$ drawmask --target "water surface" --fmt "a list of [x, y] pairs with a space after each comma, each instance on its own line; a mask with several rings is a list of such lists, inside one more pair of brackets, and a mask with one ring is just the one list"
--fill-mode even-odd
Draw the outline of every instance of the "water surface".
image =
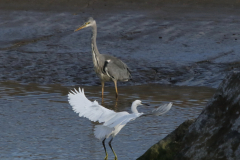
[[[48, 159], [73, 160], [77, 159], [102, 160], [105, 156], [104, 150], [100, 141], [94, 138], [93, 131], [95, 123], [83, 118], [79, 118], [77, 114], [73, 112], [67, 100], [67, 92], [74, 87], [65, 87], [58, 85], [54, 85], [42, 86], [33, 84], [27, 85], [23, 85], [16, 83], [6, 82], [0, 84], [0, 121], [1, 125], [0, 140], [0, 151], [1, 149], [0, 159], [10, 160], [15, 159]], [[119, 160], [132, 160], [137, 158], [143, 154], [147, 149], [170, 133], [180, 124], [187, 119], [196, 118], [213, 94], [215, 89], [203, 87], [182, 87], [154, 85], [140, 85], [142, 86], [119, 87], [119, 100], [115, 102], [114, 87], [105, 87], [105, 97], [103, 105], [108, 108], [117, 111], [130, 111], [130, 106], [133, 100], [139, 99], [152, 105], [148, 107], [142, 106], [138, 107], [139, 112], [148, 112], [158, 105], [171, 101], [173, 105], [172, 109], [165, 115], [158, 117], [143, 117], [128, 123], [114, 139], [112, 143], [115, 150], [118, 156]], [[91, 100], [96, 100], [101, 103], [101, 86], [85, 87], [86, 96]], [[109, 159], [115, 158], [107, 145], [107, 150], [109, 153]]]

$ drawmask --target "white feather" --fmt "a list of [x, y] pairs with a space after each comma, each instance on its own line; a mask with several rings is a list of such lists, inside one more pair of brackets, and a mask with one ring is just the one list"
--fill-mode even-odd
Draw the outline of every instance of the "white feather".
[[[138, 114], [132, 113], [134, 114], [128, 114], [118, 118], [119, 119], [117, 119], [112, 123], [108, 125], [106, 125], [110, 128], [115, 128], [121, 125], [126, 125], [129, 121], [133, 120], [142, 115], [142, 113], [136, 113]], [[106, 126], [105, 123], [104, 125]]]
[[129, 113], [127, 112], [118, 112], [118, 114], [117, 114], [113, 117], [107, 121], [102, 125], [107, 126], [109, 126], [110, 125], [119, 119], [122, 119], [125, 115], [129, 115]]
[[[132, 104], [131, 110], [134, 113], [130, 114], [127, 112], [115, 112], [104, 107], [100, 105], [99, 105], [97, 101], [92, 102], [86, 98], [85, 94], [83, 89], [79, 88], [78, 92], [76, 89], [75, 89], [69, 92], [68, 96], [68, 100], [74, 111], [79, 114], [80, 117], [85, 117], [94, 122], [98, 121], [100, 123], [104, 123], [101, 125], [96, 125], [94, 129], [94, 134], [96, 138], [100, 139], [107, 138], [110, 136], [114, 137], [114, 136], [118, 134], [121, 129], [130, 121], [135, 119], [140, 116], [144, 114], [142, 113], [138, 113], [137, 108], [138, 105], [142, 105], [140, 100], [135, 100]], [[171, 103], [160, 106], [159, 108], [158, 108], [152, 111], [153, 116], [154, 115], [161, 115], [165, 113], [171, 109], [172, 103]]]
[[169, 111], [171, 108], [173, 103], [171, 101], [170, 103], [161, 105], [161, 106], [156, 109], [155, 108], [152, 112], [152, 114], [157, 116], [162, 115]]
[[97, 139], [109, 138], [107, 137], [105, 136], [108, 135], [110, 136], [114, 129], [112, 128], [107, 127], [102, 125], [96, 125], [94, 129], [94, 134]]
[[85, 97], [84, 90], [79, 88], [79, 91], [77, 91], [77, 90], [69, 92], [68, 96], [68, 100], [74, 111], [79, 114], [80, 117], [85, 117], [92, 121], [96, 122], [97, 121], [100, 123], [105, 122], [116, 114], [117, 113], [104, 107], [100, 105], [99, 105], [97, 101], [92, 102], [90, 101]]

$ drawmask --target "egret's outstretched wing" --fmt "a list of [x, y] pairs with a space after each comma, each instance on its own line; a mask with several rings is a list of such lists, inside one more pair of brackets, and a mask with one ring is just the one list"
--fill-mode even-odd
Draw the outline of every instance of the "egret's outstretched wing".
[[103, 124], [104, 126], [108, 126], [108, 127], [112, 128], [115, 126], [111, 127], [109, 126], [114, 123], [115, 123], [121, 119], [125, 119], [123, 118], [127, 115], [131, 115], [127, 112], [120, 112], [116, 113], [116, 115], [104, 123]]
[[68, 100], [74, 111], [79, 114], [80, 117], [85, 117], [92, 121], [97, 121], [100, 123], [108, 121], [116, 115], [116, 112], [115, 112], [104, 107], [100, 105], [99, 105], [97, 101], [92, 102], [86, 98], [85, 94], [83, 89], [79, 88], [78, 92], [76, 89], [75, 89], [69, 92], [68, 96]]
[[116, 119], [111, 123], [106, 122], [106, 123], [103, 124], [103, 125], [108, 127], [111, 128], [116, 128], [121, 125], [125, 125], [130, 121], [136, 119], [136, 118], [141, 116], [143, 113], [139, 113], [135, 114], [126, 114]]
[[149, 113], [145, 113], [141, 116], [149, 116], [153, 115], [158, 116], [162, 115], [169, 111], [171, 108], [173, 103], [171, 101], [170, 103], [164, 104], [157, 108], [153, 110], [151, 110], [153, 111]]
[[167, 112], [171, 109], [173, 103], [171, 101], [170, 103], [161, 105], [161, 106], [153, 110], [151, 114], [154, 115], [158, 116], [161, 115], [165, 114]]

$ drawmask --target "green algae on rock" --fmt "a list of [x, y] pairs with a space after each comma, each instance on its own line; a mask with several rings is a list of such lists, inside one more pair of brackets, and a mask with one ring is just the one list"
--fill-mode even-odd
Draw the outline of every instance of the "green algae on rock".
[[146, 151], [144, 155], [143, 155], [139, 158], [136, 160], [170, 160], [174, 158], [176, 154], [177, 153], [178, 153], [181, 148], [183, 137], [191, 124], [196, 120], [194, 119], [190, 120], [188, 120], [183, 123], [175, 130], [162, 140], [161, 140]]

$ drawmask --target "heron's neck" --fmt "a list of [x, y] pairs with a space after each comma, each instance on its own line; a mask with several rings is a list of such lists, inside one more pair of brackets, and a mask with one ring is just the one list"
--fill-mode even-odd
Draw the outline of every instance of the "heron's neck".
[[132, 112], [135, 113], [139, 113], [137, 109], [137, 105], [133, 102], [132, 106], [131, 107]]
[[92, 51], [95, 56], [99, 54], [100, 54], [98, 50], [96, 42], [97, 32], [97, 25], [96, 24], [92, 26], [92, 44], [91, 42], [92, 47]]

